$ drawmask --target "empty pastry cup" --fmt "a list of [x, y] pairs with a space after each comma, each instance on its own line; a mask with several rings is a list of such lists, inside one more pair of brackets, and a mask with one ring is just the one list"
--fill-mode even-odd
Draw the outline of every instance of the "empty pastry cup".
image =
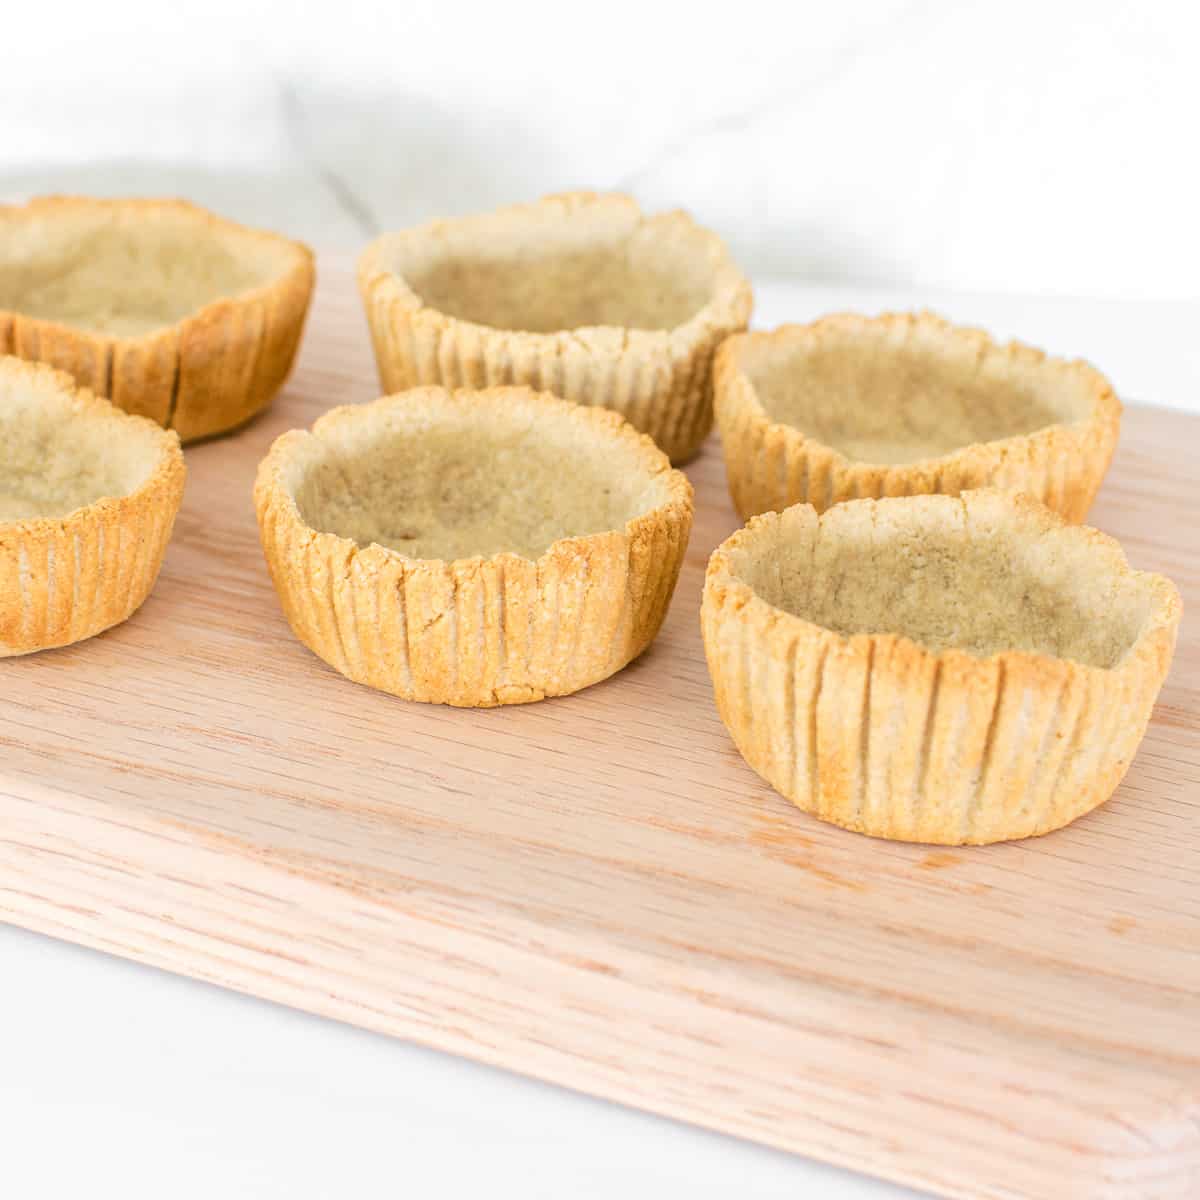
[[314, 280], [312, 256], [307, 247], [275, 234], [245, 228], [183, 201], [47, 197], [23, 206], [0, 207], [0, 352], [54, 365], [124, 410], [152, 418], [187, 441], [227, 431], [246, 422], [268, 404], [287, 378], [298, 346]]
[[1047, 833], [1091, 810], [1109, 797], [1131, 764], [1171, 661], [1182, 604], [1174, 586], [1162, 576], [1132, 571], [1116, 541], [1091, 528], [1071, 525], [1028, 496], [987, 489], [961, 495], [851, 501], [820, 514], [805, 504], [757, 517], [714, 552], [707, 570], [702, 611], [703, 638], [720, 715], [746, 761], [774, 788], [809, 813], [847, 828], [886, 838], [947, 844], [991, 842]]
[[289, 624], [303, 644], [348, 678], [408, 699], [468, 706], [520, 703], [574, 692], [617, 672], [649, 645], [661, 625], [678, 575], [692, 520], [692, 487], [656, 447], [611, 411], [582, 407], [519, 387], [475, 392], [420, 388], [361, 406], [334, 409], [307, 431], [291, 431], [278, 439], [258, 470], [255, 500], [266, 559]]
[[846, 499], [939, 493], [954, 495], [989, 485], [1031, 494], [1073, 522], [1084, 518], [1111, 460], [1118, 436], [1121, 406], [1106, 378], [1085, 363], [1053, 358], [1019, 343], [997, 344], [980, 330], [956, 327], [929, 313], [865, 317], [848, 314], [731, 338], [718, 351], [715, 370], [715, 403], [731, 495], [742, 517], [808, 502], [820, 511]]
[[177, 436], [142, 418], [130, 416], [75, 385], [69, 376], [42, 365], [0, 357], [0, 610], [0, 658], [78, 642], [125, 620], [143, 603], [155, 583], [182, 496], [186, 469]]
[[384, 390], [392, 392], [422, 384], [477, 388], [520, 383], [584, 404], [613, 408], [653, 440], [676, 463], [695, 453], [712, 426], [711, 359], [722, 338], [745, 327], [752, 307], [751, 289], [716, 236], [679, 211], [647, 216], [626, 195], [573, 193], [457, 220], [440, 221], [377, 239], [360, 257], [359, 277]]

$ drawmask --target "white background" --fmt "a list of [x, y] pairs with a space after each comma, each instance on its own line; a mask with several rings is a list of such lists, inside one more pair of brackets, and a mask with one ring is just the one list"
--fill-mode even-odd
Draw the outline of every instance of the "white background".
[[[234, 216], [297, 234], [320, 246], [356, 247], [378, 230], [572, 187], [626, 188], [651, 207], [685, 206], [723, 233], [759, 288], [759, 322], [809, 317], [826, 308], [927, 305], [1098, 363], [1126, 398], [1200, 409], [1199, 173], [1195, 148], [1200, 76], [1194, 65], [1200, 20], [1191, 4], [1033, 3], [678, 4], [336, 3], [108, 3], [13, 5], [4, 11], [0, 92], [0, 200], [51, 190], [185, 194]], [[0, 927], [0, 1172], [4, 1196], [33, 1200], [72, 1196], [273, 1198], [369, 1195], [544, 1197], [900, 1197], [900, 1190]]]
[[338, 192], [362, 228], [398, 225], [572, 186], [625, 187], [654, 207], [684, 205], [721, 230], [751, 273], [989, 292], [1138, 299], [1197, 299], [1200, 181], [1195, 148], [1200, 82], [1195, 63], [1200, 18], [1193, 4], [1062, 0], [819, 3], [707, 5], [606, 0], [585, 5], [455, 1], [415, 4], [344, 0], [321, 4], [256, 4], [249, 0], [107, 1], [103, 3], [13, 4], [4, 15], [0, 184], [54, 182], [46, 168], [125, 163], [134, 178], [195, 185], [200, 167], [232, 172], [249, 194], [234, 206], [311, 237], [323, 200]]

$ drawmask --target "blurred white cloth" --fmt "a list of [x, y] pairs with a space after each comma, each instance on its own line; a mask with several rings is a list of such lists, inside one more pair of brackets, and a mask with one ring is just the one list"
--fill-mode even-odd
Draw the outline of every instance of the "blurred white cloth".
[[55, 179], [47, 167], [104, 162], [139, 164], [134, 177], [153, 180], [152, 163], [224, 168], [259, 177], [279, 208], [290, 198], [270, 181], [293, 172], [309, 177], [359, 233], [570, 187], [629, 187], [651, 206], [686, 206], [724, 233], [754, 274], [938, 289], [1134, 299], [1195, 299], [1200, 257], [1193, 216], [1200, 208], [1200, 172], [1192, 149], [1200, 79], [1193, 62], [1200, 11], [1187, 4], [1133, 5], [1109, 0], [1016, 1], [1007, 5], [861, 0], [856, 5], [742, 3], [716, 22], [680, 4], [623, 1], [582, 9], [548, 3], [447, 0], [430, 7], [361, 0], [309, 6], [230, 0], [70, 2], [58, 7], [49, 31], [44, 7], [18, 6], [7, 15], [0, 181]]

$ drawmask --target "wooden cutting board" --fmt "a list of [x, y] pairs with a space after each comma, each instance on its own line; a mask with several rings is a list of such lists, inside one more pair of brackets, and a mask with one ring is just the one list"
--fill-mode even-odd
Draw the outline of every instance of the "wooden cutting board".
[[668, 622], [654, 648], [620, 675], [577, 696], [516, 708], [470, 712], [405, 703], [347, 682], [306, 651], [286, 628], [262, 562], [249, 494], [255, 465], [275, 435], [335, 405], [372, 399], [377, 385], [348, 264], [325, 262], [298, 372], [271, 413], [238, 435], [188, 450], [189, 488], [159, 585], [142, 611], [121, 628], [71, 648], [0, 663], [0, 916], [30, 928], [649, 1109], [958, 1197], [1200, 1197], [1200, 639], [1200, 417], [1130, 409], [1116, 462], [1091, 519], [1123, 540], [1134, 565], [1171, 574], [1189, 605], [1174, 666], [1141, 751], [1114, 800], [1070, 829], [1023, 843], [954, 851], [876, 841], [817, 823], [774, 794], [742, 763], [715, 713], [697, 626], [701, 578], [708, 552], [735, 526], [715, 441], [688, 470], [697, 488], [697, 524]]

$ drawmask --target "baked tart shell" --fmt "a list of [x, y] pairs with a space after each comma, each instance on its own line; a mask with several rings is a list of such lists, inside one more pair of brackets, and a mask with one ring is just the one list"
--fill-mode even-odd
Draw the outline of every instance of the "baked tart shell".
[[[839, 313], [813, 323], [733, 336], [718, 349], [714, 370], [715, 408], [731, 496], [742, 519], [802, 502], [821, 510], [848, 499], [929, 494], [957, 495], [966, 490], [994, 487], [1029, 493], [1072, 522], [1084, 519], [1111, 461], [1119, 433], [1121, 405], [1107, 379], [1087, 363], [1058, 359], [1019, 343], [998, 344], [981, 330], [952, 325], [931, 313], [866, 316]], [[764, 388], [805, 393], [810, 411], [821, 411], [836, 426], [848, 389], [857, 389], [869, 419], [901, 422], [907, 417], [888, 389], [915, 370], [911, 359], [920, 356], [921, 381], [910, 389], [909, 403], [931, 401], [930, 437], [938, 438], [937, 392], [944, 387], [955, 405], [955, 418], [987, 409], [992, 429], [952, 447], [933, 446], [927, 454], [909, 452], [901, 462], [867, 461], [796, 423], [778, 419]], [[1036, 417], [1006, 435], [1005, 406], [1030, 393], [1041, 397]], [[871, 363], [891, 353], [891, 364], [868, 382]]]
[[[852, 501], [819, 516], [809, 505], [758, 516], [714, 551], [707, 570], [702, 608], [703, 639], [720, 715], [746, 762], [775, 789], [809, 814], [852, 830], [890, 839], [941, 844], [975, 844], [1040, 835], [1065, 825], [1109, 799], [1134, 758], [1171, 660], [1181, 611], [1180, 595], [1167, 578], [1131, 571], [1117, 542], [1092, 528], [1070, 525], [1028, 496], [983, 490], [962, 496]], [[910, 518], [917, 528], [962, 521], [979, 535], [1014, 523], [1049, 577], [1094, 572], [1095, 587], [1075, 593], [1086, 612], [1074, 634], [1086, 638], [1088, 618], [1102, 623], [1113, 595], [1134, 614], [1119, 653], [1089, 663], [1025, 648], [982, 655], [951, 646], [931, 648], [897, 632], [839, 632], [763, 598], [788, 571], [788, 547], [817, 545], [840, 529], [867, 530]], [[838, 595], [836, 565], [814, 583], [829, 604]], [[996, 604], [989, 619], [1007, 620], [1006, 606]], [[887, 598], [882, 611], [904, 602]], [[925, 554], [918, 536], [910, 547]], [[806, 548], [804, 564], [817, 562]]]
[[[712, 354], [726, 336], [746, 327], [752, 307], [751, 287], [731, 261], [721, 240], [680, 211], [646, 217], [629, 196], [580, 192], [553, 196], [475, 217], [434, 223], [377, 239], [361, 256], [358, 275], [384, 391], [395, 392], [425, 384], [476, 389], [516, 383], [584, 404], [615, 409], [678, 464], [694, 455], [712, 427]], [[636, 247], [645, 270], [625, 277], [617, 268], [634, 256]], [[514, 279], [528, 284], [530, 295], [513, 303]], [[652, 300], [681, 288], [674, 301], [655, 306]], [[581, 307], [578, 297], [591, 295], [594, 303]], [[571, 328], [555, 328], [555, 317]]]
[[[264, 554], [287, 620], [302, 643], [347, 678], [406, 699], [471, 707], [521, 703], [572, 693], [612, 675], [647, 648], [659, 630], [671, 598], [690, 533], [693, 506], [691, 485], [653, 444], [611, 411], [576, 406], [523, 388], [497, 388], [477, 392], [424, 388], [325, 413], [310, 430], [283, 434], [260, 465], [254, 495]], [[310, 463], [324, 461], [327, 446], [368, 444], [374, 433], [402, 426], [412, 438], [448, 422], [503, 430], [517, 420], [535, 432], [550, 423], [595, 448], [598, 457], [653, 491], [655, 502], [609, 530], [557, 538], [536, 557], [505, 551], [453, 559], [412, 557], [392, 547], [315, 528], [300, 508]], [[391, 481], [406, 474], [392, 469], [381, 475]]]
[[[74, 383], [70, 375], [10, 357], [0, 359], [0, 421], [10, 417], [15, 392], [42, 409], [43, 433], [53, 425], [61, 431], [57, 440], [77, 441], [86, 434], [90, 445], [136, 460], [135, 471], [145, 477], [125, 494], [105, 495], [56, 515], [0, 520], [0, 658], [79, 642], [124, 621], [140, 607], [155, 584], [182, 497], [186, 470], [177, 435], [139, 417], [127, 415]], [[7, 490], [6, 472], [14, 470], [23, 449], [19, 425], [7, 430], [6, 461], [0, 465], [0, 490]], [[44, 442], [41, 436], [28, 448], [38, 470], [44, 469]], [[90, 463], [81, 459], [80, 472], [86, 472]]]
[[[161, 321], [141, 321], [138, 328], [114, 331], [88, 319], [86, 310], [76, 319], [55, 318], [53, 307], [36, 314], [22, 310], [21, 286], [4, 287], [0, 299], [0, 353], [49, 364], [67, 372], [81, 385], [126, 410], [176, 430], [184, 442], [221, 434], [244, 424], [269, 404], [289, 375], [299, 345], [315, 278], [312, 252], [305, 246], [273, 233], [247, 228], [181, 200], [108, 200], [80, 197], [42, 197], [22, 206], [0, 207], [0, 277], [51, 268], [39, 255], [51, 256], [68, 270], [87, 269], [86, 254], [102, 249], [106, 237], [136, 248], [144, 240], [175, 270], [158, 301], [165, 304], [175, 280], [211, 271], [207, 258], [217, 249], [228, 262], [262, 262], [223, 295], [217, 283], [200, 292], [201, 302], [184, 314], [168, 312]], [[86, 279], [86, 289], [101, 307], [118, 291], [125, 271], [115, 264], [108, 282]], [[159, 277], [153, 272], [129, 294], [152, 292]]]

